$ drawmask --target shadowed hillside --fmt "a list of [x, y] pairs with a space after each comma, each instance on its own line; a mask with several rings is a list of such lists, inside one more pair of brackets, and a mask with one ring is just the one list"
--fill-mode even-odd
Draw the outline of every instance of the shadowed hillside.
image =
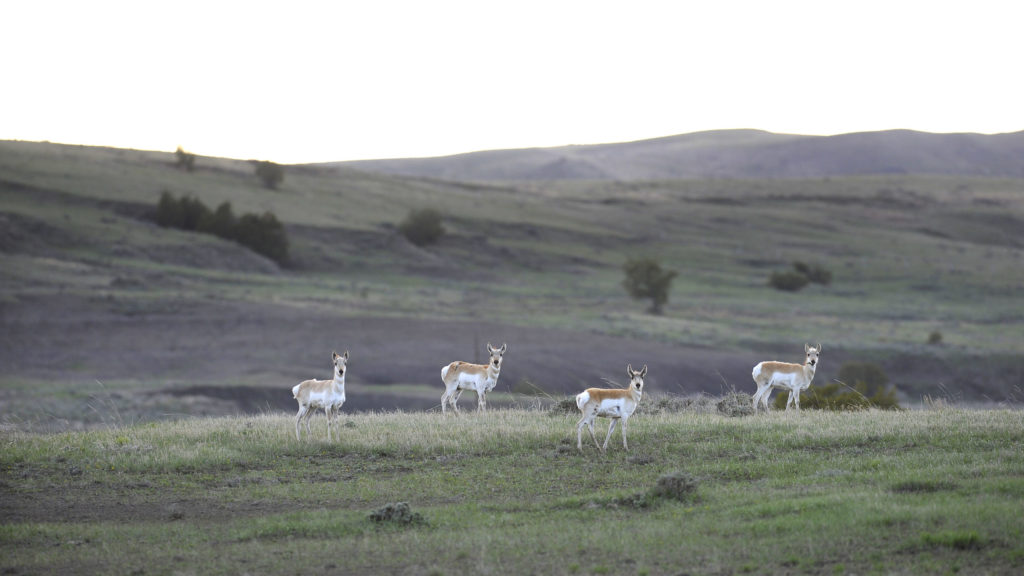
[[1024, 178], [1024, 132], [993, 135], [967, 134], [937, 134], [900, 130], [824, 136], [785, 135], [751, 130], [728, 130], [696, 133], [627, 143], [480, 152], [435, 158], [358, 161], [339, 164], [375, 172], [454, 180], [477, 180], [481, 181], [582, 179], [631, 181], [642, 180], [725, 178], [814, 178], [856, 175], [905, 174], [929, 174]]

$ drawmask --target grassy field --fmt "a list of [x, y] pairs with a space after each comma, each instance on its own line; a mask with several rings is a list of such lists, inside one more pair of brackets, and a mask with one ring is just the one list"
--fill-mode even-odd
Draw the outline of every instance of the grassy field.
[[[1018, 411], [967, 411], [948, 408], [908, 412], [792, 413], [731, 417], [712, 411], [666, 412], [647, 402], [646, 411], [630, 421], [630, 452], [624, 452], [617, 433], [604, 456], [590, 442], [580, 456], [575, 448], [574, 415], [537, 410], [506, 410], [444, 418], [437, 414], [397, 413], [343, 415], [340, 440], [327, 444], [323, 418], [314, 420], [314, 441], [295, 441], [292, 418], [277, 415], [183, 420], [42, 436], [5, 428], [0, 434], [0, 565], [5, 574], [59, 573], [158, 574], [368, 574], [1014, 574], [1024, 570], [1024, 414]], [[419, 522], [371, 521], [370, 513], [397, 502], [406, 502]]]

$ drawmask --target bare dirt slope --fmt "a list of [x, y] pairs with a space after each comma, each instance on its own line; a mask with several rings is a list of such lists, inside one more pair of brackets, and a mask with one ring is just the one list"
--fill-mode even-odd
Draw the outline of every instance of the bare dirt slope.
[[[497, 390], [507, 391], [525, 379], [552, 395], [578, 391], [588, 386], [606, 386], [602, 379], [623, 383], [627, 363], [649, 366], [648, 390], [684, 394], [703, 392], [718, 394], [732, 386], [742, 390], [750, 386], [750, 367], [760, 359], [753, 355], [689, 348], [600, 335], [481, 322], [433, 321], [373, 317], [355, 318], [334, 317], [322, 310], [240, 302], [174, 303], [146, 311], [124, 309], [118, 301], [104, 298], [50, 297], [30, 298], [0, 307], [3, 329], [0, 338], [0, 362], [7, 376], [35, 380], [69, 377], [83, 382], [132, 380], [148, 382], [142, 390], [166, 390], [230, 398], [236, 391], [240, 408], [254, 408], [265, 400], [277, 407], [293, 409], [289, 388], [302, 379], [329, 376], [331, 350], [349, 350], [352, 357], [349, 381], [369, 394], [396, 384], [437, 385], [440, 394], [440, 367], [453, 360], [481, 361], [486, 343], [510, 345]], [[272, 392], [254, 403], [242, 397], [247, 388], [281, 392], [279, 402]], [[384, 409], [398, 407], [363, 401], [353, 392], [349, 408]], [[395, 402], [394, 397], [381, 397], [378, 402]]]

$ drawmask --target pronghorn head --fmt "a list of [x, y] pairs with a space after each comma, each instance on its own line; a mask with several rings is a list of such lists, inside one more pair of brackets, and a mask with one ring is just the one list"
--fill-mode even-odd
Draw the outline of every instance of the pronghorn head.
[[805, 343], [805, 352], [806, 356], [805, 363], [813, 368], [815, 368], [818, 361], [818, 357], [821, 351], [821, 346], [819, 342], [816, 347], [812, 347]]
[[489, 342], [487, 345], [487, 349], [490, 355], [489, 366], [496, 371], [500, 371], [503, 355], [507, 350], [507, 343], [503, 343], [501, 348], [493, 348]]
[[333, 351], [333, 359], [335, 374], [335, 378], [344, 378], [349, 357], [349, 352], [345, 351], [344, 355], [340, 355]]
[[647, 365], [644, 365], [642, 369], [638, 371], [634, 371], [630, 365], [627, 365], [627, 373], [630, 379], [629, 389], [638, 393], [641, 393], [644, 385], [644, 381], [647, 371]]

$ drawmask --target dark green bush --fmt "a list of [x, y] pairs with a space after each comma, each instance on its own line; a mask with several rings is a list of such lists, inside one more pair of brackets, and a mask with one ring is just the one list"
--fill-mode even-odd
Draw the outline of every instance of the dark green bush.
[[246, 214], [236, 219], [229, 202], [224, 202], [213, 212], [197, 198], [186, 196], [177, 199], [166, 190], [160, 195], [153, 219], [161, 226], [206, 233], [236, 242], [279, 263], [286, 263], [288, 255], [288, 241], [285, 229], [273, 213], [266, 212], [262, 215]]
[[943, 340], [943, 336], [941, 332], [937, 330], [931, 332], [927, 340], [928, 344], [933, 345], [940, 345]]
[[180, 202], [168, 191], [163, 191], [158, 201], [154, 217], [157, 224], [163, 227], [178, 228], [182, 228], [183, 216]]
[[199, 231], [227, 239], [235, 239], [237, 222], [230, 203], [225, 201], [214, 211], [207, 214], [199, 223]]
[[273, 162], [267, 161], [257, 161], [255, 164], [255, 174], [268, 189], [276, 189], [284, 179], [284, 167]]
[[403, 221], [399, 224], [398, 229], [409, 241], [418, 246], [424, 246], [438, 242], [445, 233], [445, 229], [442, 223], [441, 214], [436, 210], [427, 208], [427, 209], [412, 210]]
[[254, 251], [280, 263], [287, 261], [288, 247], [288, 241], [284, 228], [275, 215], [267, 211], [263, 215], [245, 214], [240, 217], [234, 231], [234, 239], [239, 243], [246, 246]]
[[629, 259], [623, 266], [625, 277], [622, 285], [634, 300], [649, 299], [653, 302], [648, 310], [652, 314], [661, 314], [664, 306], [668, 299], [668, 295], [673, 279], [677, 275], [676, 271], [662, 269], [660, 263], [652, 258], [642, 258], [638, 259]]
[[769, 284], [778, 290], [794, 292], [798, 291], [805, 287], [809, 282], [808, 278], [804, 275], [796, 271], [788, 271], [773, 272], [769, 279]]

